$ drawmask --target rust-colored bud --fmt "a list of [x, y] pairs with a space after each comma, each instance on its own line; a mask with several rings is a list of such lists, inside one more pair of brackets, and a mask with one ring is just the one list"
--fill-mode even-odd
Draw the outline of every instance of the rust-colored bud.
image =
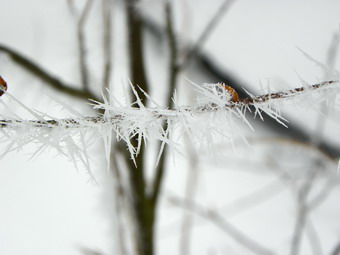
[[2, 96], [5, 92], [7, 89], [7, 84], [5, 80], [0, 76], [0, 96]]
[[238, 102], [239, 100], [239, 98], [238, 94], [232, 87], [227, 85], [223, 83], [217, 83], [219, 84], [226, 90], [228, 91], [231, 96], [231, 101], [234, 102]]

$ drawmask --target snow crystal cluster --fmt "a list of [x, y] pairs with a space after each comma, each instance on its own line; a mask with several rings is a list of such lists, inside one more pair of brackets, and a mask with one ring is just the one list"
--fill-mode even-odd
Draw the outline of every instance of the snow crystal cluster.
[[[240, 125], [253, 129], [245, 114], [250, 112], [254, 116], [258, 115], [262, 118], [263, 112], [285, 125], [285, 120], [281, 115], [278, 107], [285, 103], [300, 104], [304, 102], [311, 102], [316, 103], [327, 100], [333, 101], [340, 88], [339, 82], [325, 82], [317, 85], [281, 92], [274, 92], [256, 97], [252, 95], [244, 99], [238, 99], [223, 83], [199, 85], [192, 83], [193, 87], [198, 94], [197, 104], [190, 106], [181, 106], [177, 104], [176, 93], [173, 98], [175, 105], [174, 110], [161, 107], [155, 102], [145, 92], [138, 88], [144, 94], [151, 106], [146, 107], [139, 97], [135, 87], [131, 85], [131, 89], [137, 100], [131, 104], [123, 105], [111, 95], [103, 98], [103, 102], [93, 102], [94, 108], [105, 113], [97, 117], [90, 117], [78, 116], [66, 119], [55, 119], [30, 109], [7, 93], [3, 96], [8, 96], [30, 113], [33, 119], [27, 120], [20, 118], [14, 114], [10, 116], [0, 116], [1, 143], [6, 144], [3, 154], [22, 148], [25, 144], [32, 143], [39, 144], [35, 154], [41, 153], [47, 149], [53, 148], [60, 154], [67, 156], [75, 163], [80, 162], [89, 169], [89, 156], [86, 151], [93, 138], [102, 138], [106, 149], [107, 159], [109, 160], [112, 141], [124, 141], [133, 159], [138, 155], [142, 143], [156, 140], [162, 142], [161, 153], [165, 145], [176, 150], [177, 142], [180, 137], [173, 136], [175, 128], [181, 130], [180, 134], [185, 133], [202, 146], [214, 144], [215, 139], [224, 139], [232, 144], [235, 138], [243, 137]], [[3, 102], [3, 107], [7, 107]]]

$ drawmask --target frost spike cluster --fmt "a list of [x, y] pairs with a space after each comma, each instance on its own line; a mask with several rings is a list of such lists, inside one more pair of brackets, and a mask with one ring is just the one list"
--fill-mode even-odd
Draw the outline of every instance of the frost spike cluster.
[[[199, 97], [196, 104], [192, 106], [178, 106], [175, 99], [175, 108], [171, 110], [162, 108], [158, 105], [143, 91], [149, 101], [153, 103], [155, 107], [145, 107], [139, 98], [134, 86], [130, 86], [137, 99], [135, 103], [123, 107], [115, 98], [103, 98], [103, 103], [95, 102], [94, 109], [104, 110], [104, 114], [99, 117], [85, 117], [79, 116], [75, 118], [59, 119], [52, 119], [46, 120], [44, 115], [39, 114], [18, 102], [23, 107], [31, 113], [35, 120], [25, 120], [17, 118], [0, 117], [0, 126], [3, 133], [2, 141], [7, 143], [6, 152], [32, 142], [41, 144], [41, 150], [52, 147], [64, 155], [72, 155], [72, 160], [88, 164], [86, 159], [87, 155], [86, 148], [86, 134], [91, 133], [90, 137], [103, 137], [108, 156], [112, 139], [125, 141], [133, 159], [138, 155], [140, 146], [143, 141], [157, 140], [169, 145], [171, 149], [176, 147], [176, 138], [172, 136], [174, 129], [179, 128], [188, 134], [193, 140], [203, 144], [212, 145], [217, 136], [231, 142], [242, 135], [239, 125], [243, 123], [252, 128], [245, 115], [246, 112], [254, 110], [253, 115], [262, 117], [263, 112], [284, 125], [285, 120], [281, 115], [277, 106], [291, 102], [295, 105], [307, 102], [323, 101], [330, 97], [334, 97], [340, 89], [338, 81], [327, 81], [318, 84], [294, 89], [283, 92], [276, 92], [258, 96], [249, 95], [246, 99], [231, 100], [234, 96], [219, 83], [198, 85], [193, 83], [193, 87], [198, 93]], [[137, 148], [133, 147], [130, 139], [137, 139], [138, 143]], [[309, 100], [300, 97], [316, 97]], [[164, 130], [164, 123], [167, 123], [167, 130]]]

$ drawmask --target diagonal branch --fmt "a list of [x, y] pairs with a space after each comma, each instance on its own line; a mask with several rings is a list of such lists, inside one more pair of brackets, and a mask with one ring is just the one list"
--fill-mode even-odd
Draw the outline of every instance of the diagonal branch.
[[102, 101], [92, 93], [81, 89], [74, 88], [74, 85], [67, 84], [63, 82], [51, 74], [36, 63], [15, 50], [8, 47], [4, 45], [0, 45], [0, 52], [6, 53], [15, 63], [21, 67], [26, 71], [33, 75], [42, 81], [47, 85], [59, 92], [63, 93], [76, 98], [85, 99], [92, 99], [98, 101]]
[[264, 254], [268, 255], [270, 254], [275, 254], [267, 248], [258, 243], [253, 239], [242, 232], [237, 228], [227, 221], [216, 211], [206, 207], [200, 205], [194, 201], [186, 201], [173, 197], [168, 200], [173, 204], [191, 212], [201, 217], [206, 219], [212, 223], [218, 228], [225, 232], [228, 236], [241, 245], [253, 252], [257, 254]]
[[179, 71], [185, 68], [188, 64], [192, 58], [200, 52], [203, 45], [207, 40], [213, 32], [216, 27], [231, 6], [235, 0], [224, 0], [224, 1], [220, 7], [218, 8], [216, 12], [206, 26], [196, 42], [189, 50], [181, 64], [178, 67]]
[[[204, 76], [208, 80], [213, 82], [217, 82], [221, 81], [227, 84], [232, 87], [238, 92], [240, 97], [247, 97], [247, 93], [242, 89], [245, 88], [250, 92], [253, 90], [241, 83], [239, 79], [230, 74], [230, 72], [221, 69], [214, 61], [210, 56], [203, 52], [198, 52], [191, 58], [194, 58], [195, 62], [194, 70]], [[265, 115], [263, 115], [265, 121], [264, 124], [271, 129], [283, 136], [289, 137], [298, 141], [305, 142], [309, 142], [310, 138], [310, 134], [307, 133], [305, 129], [291, 123], [288, 124], [289, 128], [288, 129], [284, 127], [269, 117]], [[143, 17], [144, 21], [145, 27], [150, 34], [151, 34], [153, 39], [159, 42], [163, 39], [164, 35], [163, 31], [160, 26], [146, 17]], [[340, 153], [340, 148], [333, 145], [325, 141], [320, 141], [319, 148], [332, 158], [337, 158]], [[258, 117], [257, 120], [261, 120]]]

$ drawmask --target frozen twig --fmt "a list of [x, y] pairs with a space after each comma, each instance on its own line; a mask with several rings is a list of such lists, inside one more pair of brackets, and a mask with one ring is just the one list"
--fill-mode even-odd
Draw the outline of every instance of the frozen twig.
[[[215, 133], [231, 142], [236, 136], [241, 135], [236, 120], [242, 121], [247, 126], [251, 126], [245, 115], [251, 105], [257, 109], [254, 114], [260, 115], [264, 112], [284, 125], [285, 119], [280, 115], [280, 111], [276, 108], [275, 103], [284, 104], [298, 97], [299, 101], [305, 96], [310, 97], [316, 93], [321, 97], [317, 100], [327, 100], [326, 93], [336, 93], [339, 89], [339, 83], [335, 81], [328, 81], [307, 87], [264, 95], [255, 97], [253, 96], [233, 102], [229, 91], [223, 89], [220, 84], [205, 84], [201, 86], [193, 83], [194, 87], [201, 96], [196, 105], [188, 106], [176, 106], [172, 109], [165, 109], [158, 106], [154, 107], [145, 107], [139, 98], [136, 90], [132, 87], [137, 98], [138, 107], [133, 106], [117, 107], [104, 97], [104, 103], [94, 102], [94, 109], [105, 113], [99, 117], [87, 117], [79, 116], [75, 118], [59, 119], [48, 119], [42, 114], [37, 113], [22, 105], [34, 118], [29, 120], [0, 115], [0, 128], [11, 142], [15, 141], [22, 145], [32, 141], [43, 143], [42, 137], [53, 140], [56, 145], [63, 141], [70, 145], [69, 140], [70, 135], [94, 132], [105, 140], [108, 149], [113, 138], [118, 141], [123, 140], [127, 144], [132, 160], [139, 154], [141, 143], [148, 140], [160, 141], [175, 148], [174, 138], [169, 138], [175, 128], [182, 127], [194, 141], [202, 143], [214, 143], [212, 138]], [[65, 139], [57, 140], [53, 138], [52, 134]], [[14, 99], [9, 93], [5, 93], [2, 97], [10, 96]], [[167, 123], [167, 130], [164, 129], [164, 123]], [[146, 98], [150, 97], [144, 92]], [[19, 142], [17, 136], [21, 137]], [[312, 92], [316, 90], [321, 92]]]
[[[329, 87], [334, 84], [335, 85], [339, 83], [338, 81], [328, 81], [313, 85], [308, 88], [301, 87], [283, 92], [277, 92], [259, 96], [249, 97], [241, 99], [237, 102], [213, 102], [205, 104], [199, 104], [192, 106], [184, 106], [178, 107], [172, 110], [159, 108], [148, 108], [144, 107], [143, 109], [131, 107], [123, 108], [118, 108], [92, 100], [97, 104], [93, 105], [95, 109], [103, 109], [109, 112], [110, 117], [87, 117], [79, 119], [67, 118], [69, 119], [36, 120], [4, 119], [0, 120], [0, 128], [11, 128], [20, 126], [26, 124], [38, 128], [52, 128], [56, 127], [71, 128], [84, 128], [97, 126], [110, 123], [120, 125], [120, 123], [128, 122], [130, 121], [134, 123], [136, 129], [145, 124], [145, 118], [148, 122], [153, 121], [145, 117], [152, 118], [155, 122], [160, 119], [167, 120], [179, 120], [189, 114], [191, 116], [198, 116], [202, 114], [223, 111], [233, 111], [233, 109], [240, 109], [244, 110], [252, 105], [257, 107], [260, 111], [268, 109], [262, 107], [263, 105], [267, 106], [274, 103], [277, 100], [292, 98], [295, 96], [300, 95], [311, 90], [315, 90]], [[283, 120], [279, 112], [273, 110], [271, 113], [273, 118], [279, 120]], [[233, 113], [237, 116], [244, 117], [239, 115], [243, 113], [234, 111]], [[138, 118], [141, 122], [135, 122]], [[268, 112], [271, 110], [269, 107]]]

